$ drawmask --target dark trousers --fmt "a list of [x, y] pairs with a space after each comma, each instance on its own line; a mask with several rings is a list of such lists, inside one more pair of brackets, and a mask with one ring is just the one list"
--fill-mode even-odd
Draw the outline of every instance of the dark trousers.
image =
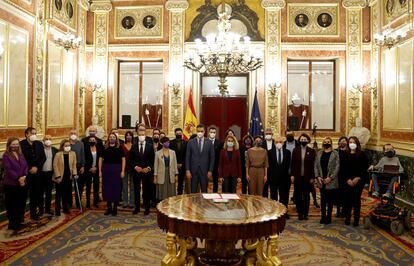
[[286, 177], [285, 180], [289, 179], [289, 181], [283, 181], [280, 183], [274, 183], [270, 184], [271, 198], [272, 199], [278, 201], [287, 207], [288, 206], [290, 189], [291, 182], [290, 181], [290, 177]]
[[237, 179], [236, 177], [224, 177], [224, 180], [222, 186], [222, 192], [225, 193], [236, 193]]
[[41, 174], [42, 178], [42, 191], [41, 202], [40, 213], [50, 213], [51, 211], [51, 200], [52, 196], [53, 180], [52, 182], [53, 171], [43, 172], [42, 170]]
[[248, 181], [247, 181], [246, 177], [246, 173], [245, 166], [242, 165], [242, 176], [241, 180], [242, 186], [242, 194], [247, 194]]
[[154, 185], [152, 181], [152, 174], [148, 173], [147, 174], [141, 173], [134, 173], [133, 183], [134, 187], [134, 192], [135, 208], [139, 210], [140, 209], [141, 189], [141, 182], [142, 184], [142, 194], [144, 206], [145, 210], [149, 211], [152, 198], [152, 185]]
[[344, 203], [344, 211], [345, 217], [347, 221], [350, 221], [351, 217], [352, 209], [354, 210], [354, 223], [358, 224], [359, 222], [361, 206], [361, 196], [363, 188], [359, 186], [353, 187], [347, 185], [345, 192], [347, 196], [347, 198]]
[[218, 191], [219, 180], [218, 179], [218, 169], [214, 169], [212, 173], [213, 183], [213, 193], [217, 193]]
[[[90, 172], [88, 173], [86, 173], [81, 176], [79, 176], [78, 180], [77, 180], [79, 188], [79, 193], [82, 199], [82, 196], [84, 188], [85, 187], [86, 187], [85, 192], [86, 196], [86, 200], [87, 206], [90, 206], [91, 191], [92, 181], [92, 177]], [[97, 177], [99, 178], [98, 174]]]
[[99, 194], [100, 186], [100, 180], [99, 176], [98, 171], [95, 173], [90, 173], [91, 180], [93, 185], [93, 203], [96, 207], [99, 201], [100, 193]]
[[56, 191], [55, 200], [56, 214], [60, 213], [61, 207], [65, 213], [69, 212], [70, 205], [70, 201], [72, 197], [72, 180], [67, 176], [63, 176], [62, 180], [60, 183], [56, 183]]
[[26, 188], [21, 186], [5, 185], [4, 186], [5, 202], [5, 206], [10, 229], [16, 229], [16, 227], [20, 226], [24, 220], [24, 216], [26, 204], [26, 198], [25, 196], [26, 192]]
[[27, 175], [26, 181], [29, 194], [29, 198], [30, 214], [31, 218], [36, 217], [37, 215], [37, 209], [41, 210], [42, 202], [42, 177], [39, 170], [39, 172], [35, 174], [31, 174]]
[[295, 195], [295, 202], [297, 210], [299, 216], [308, 216], [309, 211], [309, 207], [311, 184], [309, 183], [309, 179], [302, 176], [298, 176], [300, 177], [295, 177], [294, 183]]
[[[263, 197], [268, 198], [269, 192], [268, 193], [270, 185], [268, 181], [268, 180], [264, 183], [263, 190], [263, 194], [262, 192]], [[268, 178], [270, 177], [268, 176], [267, 176]]]
[[185, 167], [182, 166], [182, 167], [178, 169], [178, 179], [177, 194], [179, 195], [183, 194], [184, 189], [185, 173]]
[[207, 178], [207, 174], [203, 174], [200, 168], [196, 172], [192, 172], [191, 185], [191, 193], [197, 193], [199, 192], [198, 187], [200, 185], [201, 192], [203, 193], [207, 193], [207, 189], [208, 183]]
[[331, 220], [332, 215], [333, 205], [335, 200], [335, 196], [337, 192], [337, 190], [335, 189], [325, 189], [323, 186], [320, 190], [321, 200], [321, 218], [323, 219], [328, 218], [326, 219]]

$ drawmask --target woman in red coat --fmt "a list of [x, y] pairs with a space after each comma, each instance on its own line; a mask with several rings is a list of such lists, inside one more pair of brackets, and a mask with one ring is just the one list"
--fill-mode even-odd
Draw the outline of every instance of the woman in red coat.
[[222, 149], [220, 154], [219, 169], [219, 176], [221, 180], [222, 184], [222, 193], [236, 193], [237, 182], [241, 182], [241, 164], [239, 148], [238, 143], [235, 137], [231, 135], [228, 135], [225, 140], [223, 149]]

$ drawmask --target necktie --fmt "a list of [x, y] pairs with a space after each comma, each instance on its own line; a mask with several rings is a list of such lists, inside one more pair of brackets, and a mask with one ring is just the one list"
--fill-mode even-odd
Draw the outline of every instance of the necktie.
[[278, 163], [280, 166], [282, 162], [281, 157], [281, 149], [278, 149]]
[[140, 143], [140, 150], [139, 151], [140, 155], [143, 155], [144, 151], [143, 150], [143, 143]]
[[203, 140], [199, 139], [198, 140], [198, 147], [200, 154], [201, 152], [201, 141]]

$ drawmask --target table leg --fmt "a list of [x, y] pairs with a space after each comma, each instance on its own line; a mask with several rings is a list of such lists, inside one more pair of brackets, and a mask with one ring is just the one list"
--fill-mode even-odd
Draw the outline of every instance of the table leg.
[[[191, 266], [195, 264], [195, 260], [193, 256], [187, 259], [187, 250], [192, 249], [196, 247], [196, 243], [195, 239], [191, 238], [181, 238], [176, 236], [176, 234], [168, 232], [167, 235], [166, 241], [167, 253], [162, 260], [161, 263], [162, 266], [175, 266], [186, 265]], [[177, 249], [177, 244], [179, 248]]]
[[246, 258], [246, 265], [250, 266], [254, 265], [261, 266], [277, 266], [282, 265], [281, 260], [277, 257], [278, 245], [278, 235], [274, 235], [267, 238], [263, 237], [258, 241], [256, 248], [256, 256], [250, 256]]

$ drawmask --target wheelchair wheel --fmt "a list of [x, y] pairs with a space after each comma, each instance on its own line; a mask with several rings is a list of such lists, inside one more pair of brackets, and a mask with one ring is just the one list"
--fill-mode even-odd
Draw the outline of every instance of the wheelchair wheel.
[[369, 229], [371, 228], [372, 224], [371, 217], [369, 216], [367, 216], [363, 218], [363, 228], [368, 230]]
[[402, 234], [404, 231], [404, 226], [402, 222], [398, 220], [395, 220], [391, 222], [390, 226], [392, 233], [393, 233], [398, 236]]
[[412, 226], [411, 225], [411, 219], [412, 213], [409, 209], [406, 213], [405, 217], [404, 218], [404, 226], [406, 230], [410, 230]]

